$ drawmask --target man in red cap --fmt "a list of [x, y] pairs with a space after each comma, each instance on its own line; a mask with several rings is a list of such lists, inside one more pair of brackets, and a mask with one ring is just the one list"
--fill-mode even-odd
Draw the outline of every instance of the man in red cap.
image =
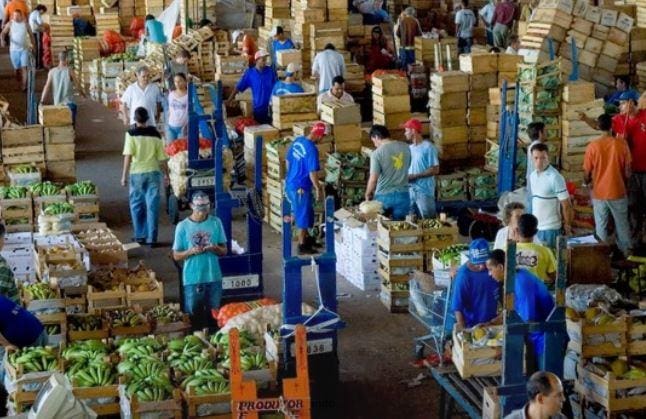
[[439, 173], [439, 160], [437, 150], [433, 144], [429, 141], [424, 140], [421, 134], [422, 130], [422, 123], [415, 118], [411, 118], [401, 126], [405, 129], [405, 134], [406, 138], [410, 143], [411, 162], [408, 173], [408, 177], [410, 188], [411, 213], [413, 211], [422, 218], [432, 218], [436, 216], [435, 193], [435, 181], [434, 176]]
[[[324, 192], [319, 184], [317, 172], [320, 171], [318, 150], [315, 145], [326, 133], [326, 125], [322, 122], [315, 122], [308, 136], [300, 136], [296, 138], [287, 151], [286, 155], [287, 173], [285, 181], [285, 191], [287, 199], [290, 203], [295, 225], [299, 230], [298, 237], [298, 254], [308, 254], [315, 253], [315, 244], [313, 239], [308, 236], [307, 230], [313, 227], [314, 221], [313, 199], [322, 200]], [[311, 193], [313, 188], [315, 192]]]
[[251, 87], [254, 119], [261, 124], [271, 124], [271, 119], [269, 112], [269, 108], [272, 90], [276, 80], [276, 74], [271, 66], [266, 66], [266, 59], [270, 54], [264, 50], [260, 50], [255, 53], [255, 65], [247, 69], [236, 85], [227, 102], [232, 103], [235, 97], [238, 92], [244, 92], [247, 88]]

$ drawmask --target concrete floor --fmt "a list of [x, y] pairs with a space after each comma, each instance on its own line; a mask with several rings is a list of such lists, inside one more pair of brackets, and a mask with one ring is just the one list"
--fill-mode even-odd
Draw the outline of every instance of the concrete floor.
[[[339, 404], [340, 417], [348, 418], [428, 418], [437, 416], [439, 394], [437, 385], [431, 379], [425, 380], [421, 386], [409, 390], [402, 380], [410, 380], [422, 371], [410, 367], [409, 363], [413, 358], [413, 337], [422, 335], [425, 331], [409, 314], [390, 314], [380, 302], [376, 292], [362, 292], [340, 277], [337, 282], [339, 294], [345, 294], [339, 301], [339, 312], [348, 327], [339, 334], [339, 350], [341, 381]], [[121, 156], [124, 134], [124, 129], [115, 112], [107, 109], [98, 103], [80, 98], [77, 126], [77, 179], [91, 179], [99, 187], [101, 199], [101, 217], [125, 243], [132, 237], [127, 200], [127, 189], [120, 186]], [[166, 299], [171, 302], [178, 300], [178, 275], [169, 257], [169, 246], [156, 249], [142, 248], [131, 251], [129, 264], [134, 265], [140, 260], [154, 269], [165, 285]], [[265, 225], [263, 233], [265, 296], [281, 299], [281, 236]], [[25, 95], [19, 91], [8, 62], [8, 54], [5, 48], [0, 56], [0, 93], [10, 100], [12, 114], [24, 120]], [[161, 214], [159, 240], [170, 245], [174, 230], [166, 214]], [[305, 275], [304, 298], [316, 306], [316, 293], [311, 275]], [[44, 83], [45, 73], [40, 71], [37, 78], [40, 89]]]

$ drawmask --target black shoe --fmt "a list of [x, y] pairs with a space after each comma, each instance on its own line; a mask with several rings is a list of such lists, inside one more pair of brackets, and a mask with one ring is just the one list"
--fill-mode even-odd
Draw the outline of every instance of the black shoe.
[[300, 245], [299, 243], [298, 248], [298, 253], [301, 255], [308, 255], [315, 254], [316, 252], [312, 247], [307, 244]]
[[152, 242], [154, 243], [146, 243], [146, 245], [150, 247], [152, 249], [163, 247], [165, 246], [161, 243], [157, 242]]
[[135, 242], [141, 245], [142, 245], [146, 244], [146, 240], [142, 238], [143, 239], [131, 238], [132, 242]]

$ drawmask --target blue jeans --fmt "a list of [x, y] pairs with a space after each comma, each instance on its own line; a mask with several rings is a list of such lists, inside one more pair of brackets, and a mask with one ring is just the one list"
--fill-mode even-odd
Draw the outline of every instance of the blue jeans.
[[630, 249], [632, 249], [631, 231], [628, 219], [628, 199], [626, 198], [612, 200], [602, 200], [592, 199], [593, 208], [594, 212], [595, 228], [596, 235], [604, 242], [608, 242], [608, 234], [607, 230], [609, 217], [610, 214], [614, 221], [618, 247], [626, 257]]
[[492, 46], [493, 46], [494, 42], [493, 33], [492, 28], [487, 28], [486, 31], [486, 39], [487, 45]]
[[538, 239], [542, 242], [548, 247], [554, 250], [556, 249], [557, 239], [560, 234], [561, 230], [559, 229], [555, 229], [551, 230], [539, 230], [537, 234]]
[[169, 125], [167, 125], [166, 130], [166, 136], [165, 143], [168, 144], [176, 139], [184, 137], [184, 127], [176, 127]]
[[467, 54], [471, 53], [471, 47], [473, 43], [473, 38], [458, 38], [458, 54]]
[[73, 102], [68, 102], [67, 105], [71, 112], [72, 119], [72, 123], [75, 128], [76, 117], [77, 115], [77, 105]]
[[134, 231], [134, 238], [137, 240], [146, 240], [148, 244], [157, 242], [160, 195], [161, 172], [156, 171], [130, 175], [129, 184], [129, 203]]
[[420, 217], [424, 219], [433, 218], [436, 216], [436, 205], [434, 196], [418, 192], [411, 188], [410, 191], [410, 195], [411, 213], [415, 213]]
[[211, 309], [220, 307], [222, 292], [222, 281], [215, 281], [213, 282], [196, 284], [192, 285], [184, 285], [184, 305], [183, 310], [191, 316], [193, 328], [197, 330], [208, 326], [212, 321]]
[[395, 192], [383, 194], [375, 194], [374, 200], [382, 202], [384, 214], [394, 220], [404, 220], [410, 211], [410, 198], [408, 190], [407, 192]]
[[408, 49], [400, 48], [399, 52], [400, 66], [403, 70], [407, 70], [409, 64], [413, 64], [415, 61], [415, 53], [414, 49]]

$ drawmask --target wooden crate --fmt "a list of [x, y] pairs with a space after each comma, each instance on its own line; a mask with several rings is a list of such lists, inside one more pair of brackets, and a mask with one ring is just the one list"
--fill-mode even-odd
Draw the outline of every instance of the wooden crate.
[[40, 214], [41, 214], [43, 209], [48, 205], [54, 203], [61, 203], [66, 202], [67, 198], [64, 189], [61, 194], [57, 195], [45, 196], [34, 196], [33, 198], [34, 206], [33, 204], [34, 214], [35, 221]]
[[429, 97], [429, 107], [432, 109], [443, 109], [441, 110], [460, 109], [465, 108], [467, 101], [467, 96], [466, 92], [441, 93], [431, 90], [428, 95]]
[[497, 388], [493, 386], [487, 386], [489, 387], [484, 387], [483, 396], [482, 415], [482, 419], [499, 419], [501, 416], [500, 405], [500, 401], [499, 397], [497, 393]]
[[[116, 385], [112, 385], [97, 387], [73, 387], [72, 391], [76, 398], [84, 402], [99, 416], [112, 415], [117, 415], [120, 413], [119, 392], [117, 383]], [[109, 403], [96, 403], [96, 399], [108, 399], [110, 398], [114, 400]]]
[[646, 387], [646, 378], [638, 379], [621, 379], [615, 376], [612, 372], [594, 371], [580, 365], [577, 368], [578, 378], [575, 384], [575, 389], [586, 398], [603, 406], [608, 412], [609, 416], [618, 412], [633, 410], [646, 409], [646, 397], [640, 395], [621, 397], [618, 393], [642, 387]]
[[388, 113], [386, 114], [379, 112], [375, 110], [373, 113], [373, 122], [376, 124], [384, 125], [391, 131], [400, 129], [401, 125], [411, 118], [411, 112]]
[[404, 291], [400, 291], [392, 290], [386, 286], [382, 285], [380, 295], [380, 300], [386, 307], [391, 313], [408, 313], [408, 309], [409, 301], [410, 294], [408, 290]]
[[[614, 322], [603, 325], [599, 325], [589, 324], [586, 320], [582, 319], [574, 320], [570, 319], [566, 319], [567, 330], [570, 340], [568, 344], [568, 348], [576, 352], [583, 358], [588, 358], [598, 356], [618, 356], [626, 354], [627, 347], [626, 334], [628, 326], [626, 316], [618, 317]], [[594, 345], [586, 342], [587, 338], [593, 335], [603, 335], [608, 334], [616, 335], [618, 340], [615, 342], [606, 342]]]
[[282, 50], [276, 51], [276, 65], [283, 67], [287, 67], [290, 63], [294, 63], [296, 65], [300, 66], [302, 62], [302, 51], [297, 49], [288, 49], [286, 50]]
[[[188, 411], [187, 411], [189, 419], [195, 419], [199, 418], [204, 419], [227, 419], [231, 417], [231, 393], [204, 395], [199, 396], [195, 394], [193, 389], [191, 386], [187, 392], [182, 392], [182, 396], [187, 405]], [[202, 405], [207, 405], [215, 411], [222, 413], [216, 414], [204, 416], [198, 416], [198, 410]]]
[[230, 55], [226, 56], [218, 54], [216, 54], [215, 59], [215, 69], [216, 73], [225, 74], [240, 74], [244, 72], [248, 67], [248, 61], [246, 57], [242, 55]]
[[431, 109], [430, 116], [430, 121], [433, 126], [440, 129], [456, 127], [464, 127], [467, 119], [467, 111], [465, 107], [460, 109], [441, 110], [439, 109]]
[[75, 160], [55, 161], [50, 160], [46, 162], [46, 178], [55, 181], [61, 181], [68, 182], [72, 183], [76, 181], [75, 166]]
[[431, 228], [425, 227], [425, 220], [418, 220], [416, 223], [418, 227], [422, 232], [423, 245], [423, 249], [425, 252], [434, 250], [435, 249], [441, 249], [457, 243], [459, 238], [459, 230], [456, 222], [452, 220], [444, 222], [442, 227], [437, 227]]
[[54, 144], [46, 143], [44, 149], [45, 147], [45, 157], [47, 161], [67, 161], [75, 159], [75, 143], [58, 144]]
[[75, 196], [71, 195], [66, 199], [70, 204], [74, 205], [74, 209], [76, 218], [76, 222], [97, 222], [99, 219], [100, 205], [99, 200], [98, 189], [97, 193], [88, 195], [79, 195]]
[[496, 54], [488, 54], [490, 53], [482, 54], [472, 53], [470, 54], [461, 54], [459, 57], [459, 65], [460, 71], [473, 74], [478, 73], [483, 73], [498, 72], [498, 58]]
[[0, 200], [0, 215], [5, 225], [7, 232], [18, 232], [33, 231], [33, 219], [32, 198], [23, 198], [21, 199], [10, 199]]
[[72, 116], [70, 108], [66, 105], [40, 105], [38, 110], [39, 114], [39, 123], [46, 127], [67, 126], [72, 125]]
[[59, 326], [59, 334], [48, 334], [48, 344], [56, 346], [65, 343], [67, 338], [67, 321], [65, 312], [60, 312], [58, 313], [52, 313], [48, 314], [34, 313], [35, 317], [41, 322], [43, 326]]
[[128, 397], [121, 393], [121, 410], [122, 416], [127, 415], [131, 415], [132, 419], [140, 419], [154, 413], [162, 414], [165, 417], [171, 417], [175, 419], [182, 419], [182, 409], [181, 394], [179, 390], [175, 389], [171, 399], [163, 401], [147, 402], [138, 402], [136, 395]]
[[[390, 221], [382, 219], [378, 221], [377, 233], [377, 237], [382, 243], [385, 250], [394, 252], [401, 251], [408, 252], [421, 250], [422, 238], [422, 231], [414, 224], [407, 221]], [[403, 230], [393, 230], [394, 226], [404, 224], [410, 228]]]
[[[154, 306], [163, 304], [164, 292], [163, 283], [153, 278], [147, 280], [147, 282], [143, 281], [139, 284], [135, 283], [130, 279], [126, 285], [126, 291], [127, 305], [130, 307], [137, 305], [144, 309], [148, 309], [154, 307]], [[154, 284], [154, 289], [150, 291], [136, 291], [136, 286], [143, 284], [150, 283]]]
[[349, 104], [323, 103], [320, 108], [320, 114], [321, 120], [334, 125], [339, 124], [350, 124], [361, 123], [361, 119], [360, 106], [357, 104]]
[[135, 326], [129, 327], [120, 326], [118, 327], [114, 327], [110, 326], [110, 337], [125, 337], [144, 336], [148, 335], [151, 331], [151, 325], [146, 319], [143, 324]]
[[578, 81], [571, 82], [571, 81], [564, 85], [562, 95], [563, 101], [569, 104], [577, 104], [591, 102], [595, 100], [595, 88], [594, 83], [582, 80], [576, 80]]
[[380, 75], [377, 75], [372, 78], [372, 92], [376, 95], [386, 96], [395, 95], [393, 96], [402, 95], [408, 92], [408, 87], [409, 83], [408, 78], [392, 74], [384, 74]]
[[[646, 340], [643, 339], [644, 334], [646, 334], [646, 325], [638, 321], [633, 317], [628, 317], [627, 322], [628, 329], [627, 330], [627, 338], [628, 342], [627, 347], [627, 355], [637, 356], [638, 355], [646, 355]], [[636, 336], [640, 335], [643, 337], [633, 339], [631, 335], [635, 334]]]
[[92, 285], [88, 285], [87, 297], [88, 305], [88, 312], [93, 312], [99, 310], [117, 309], [126, 307], [126, 292], [125, 285], [119, 284], [117, 289], [113, 291], [97, 291]]
[[[107, 323], [105, 319], [101, 319], [102, 325], [101, 329], [89, 331], [77, 330], [72, 330], [69, 326], [67, 333], [67, 338], [69, 342], [75, 341], [86, 340], [96, 340], [107, 339], [109, 336], [109, 328]], [[74, 314], [72, 315], [68, 315], [68, 325], [69, 323], [69, 317], [93, 316], [97, 314]]]
[[272, 109], [274, 113], [282, 114], [297, 113], [309, 113], [316, 112], [317, 95], [314, 93], [294, 93], [280, 96], [274, 96], [272, 100]]
[[12, 148], [15, 147], [39, 145], [43, 143], [43, 127], [39, 125], [28, 125], [28, 126], [12, 128], [3, 128], [1, 132], [2, 142], [2, 147]]
[[[454, 329], [453, 336], [452, 361], [461, 377], [464, 379], [476, 376], [499, 376], [501, 372], [501, 365], [500, 356], [502, 352], [502, 348], [487, 347], [479, 348], [474, 348], [468, 343], [463, 341]], [[492, 363], [481, 365], [476, 365], [476, 360], [482, 360], [485, 359], [491, 359]]]
[[67, 126], [49, 127], [44, 128], [44, 142], [46, 145], [51, 144], [65, 144], [74, 143], [75, 139], [75, 131], [72, 125]]
[[[379, 265], [378, 273], [382, 280], [388, 283], [408, 283], [411, 274], [417, 270], [423, 270], [424, 266], [424, 260], [422, 252], [412, 253], [407, 257], [400, 256], [396, 259], [392, 258], [388, 255], [380, 251], [377, 258]], [[381, 243], [378, 239], [378, 244], [381, 245]], [[419, 247], [423, 246], [420, 242]]]
[[373, 108], [374, 110], [383, 114], [406, 112], [410, 112], [410, 97], [405, 90], [406, 94], [400, 95], [386, 95], [384, 96], [373, 94]]

